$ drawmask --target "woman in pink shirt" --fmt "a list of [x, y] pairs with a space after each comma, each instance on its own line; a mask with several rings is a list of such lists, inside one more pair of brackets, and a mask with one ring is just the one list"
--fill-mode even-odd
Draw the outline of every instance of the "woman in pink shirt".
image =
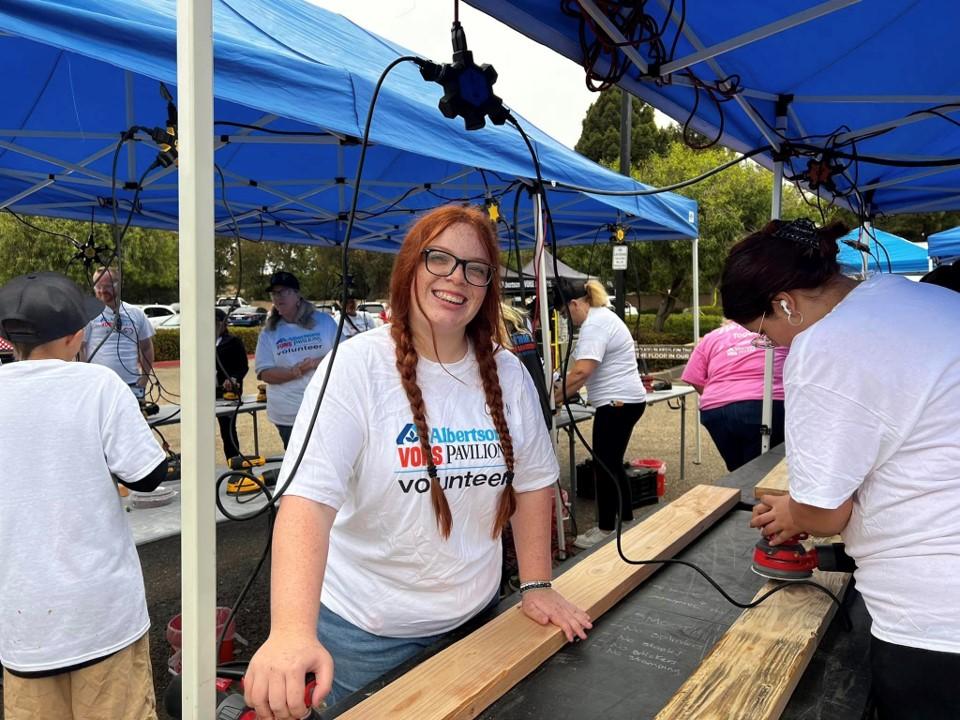
[[[764, 349], [754, 344], [758, 335], [731, 321], [727, 321], [720, 327], [704, 336], [693, 352], [682, 375], [683, 380], [694, 387], [700, 395], [701, 422], [708, 431], [725, 462], [728, 470], [732, 471], [761, 454], [761, 419], [764, 367]], [[771, 446], [779, 445], [784, 439], [783, 364], [788, 352], [787, 348], [775, 348], [774, 355], [773, 417], [771, 432]]]

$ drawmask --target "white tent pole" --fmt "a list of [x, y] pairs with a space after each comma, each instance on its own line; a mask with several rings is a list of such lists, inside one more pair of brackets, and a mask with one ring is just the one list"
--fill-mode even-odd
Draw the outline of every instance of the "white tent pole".
[[177, 66], [179, 141], [179, 234], [180, 298], [182, 313], [181, 338], [181, 428], [182, 470], [181, 551], [183, 656], [182, 717], [186, 720], [206, 720], [215, 706], [215, 661], [216, 555], [215, 506], [211, 482], [214, 476], [214, 308], [213, 67], [212, 29], [213, 19], [211, 0], [177, 0]]
[[[545, 227], [544, 222], [542, 188], [533, 197], [533, 209], [534, 229], [536, 238], [534, 259], [537, 264], [537, 285], [536, 289], [539, 311], [545, 382], [552, 411], [554, 407], [553, 392], [553, 364], [550, 325], [550, 313], [547, 296], [545, 245]], [[562, 499], [559, 490], [555, 494], [556, 525], [558, 534], [559, 558], [566, 559], [565, 542], [563, 524]], [[555, 414], [551, 413], [551, 435], [556, 453], [557, 437], [555, 425]]]
[[[134, 75], [130, 70], [124, 70], [124, 84], [126, 127], [129, 128], [135, 124], [135, 115], [133, 95]], [[137, 177], [136, 152], [136, 147], [137, 143], [133, 142], [126, 143], [127, 159], [127, 179], [131, 181], [136, 181]]]
[[[699, 238], [695, 236], [692, 240], [692, 291], [693, 297], [692, 301], [693, 315], [693, 344], [695, 348], [700, 340], [700, 310], [699, 297], [700, 293], [699, 288]], [[696, 439], [695, 438], [696, 450], [696, 457], [695, 464], [700, 464], [702, 460], [701, 431], [700, 421], [699, 400], [697, 406]]]
[[[774, 358], [774, 350], [768, 348], [765, 352], [764, 373], [764, 388], [762, 405], [761, 428], [761, 454], [770, 451], [772, 426]], [[774, 163], [773, 172], [773, 181], [771, 205], [771, 219], [775, 220], [780, 218], [782, 210], [783, 163], [779, 161]], [[778, 130], [782, 131], [786, 130], [787, 124], [786, 108], [782, 112], [778, 112], [776, 125]]]
[[693, 315], [693, 342], [695, 347], [699, 343], [700, 337], [700, 322], [699, 313], [700, 309], [699, 300], [699, 238], [695, 236], [692, 240], [692, 291], [693, 295], [692, 299]]
[[[870, 241], [873, 236], [870, 220], [865, 220], [861, 227], [859, 241], [870, 248]], [[869, 251], [865, 251], [860, 249], [861, 263], [861, 269], [860, 280], [866, 279], [868, 271], [869, 259]], [[879, 267], [879, 249], [874, 242], [874, 246], [877, 250], [878, 256], [877, 262]]]

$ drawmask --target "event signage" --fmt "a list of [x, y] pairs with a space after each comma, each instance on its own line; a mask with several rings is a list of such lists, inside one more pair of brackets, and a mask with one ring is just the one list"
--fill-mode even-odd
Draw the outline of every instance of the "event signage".
[[693, 349], [692, 346], [682, 345], [669, 345], [637, 344], [637, 348], [638, 356], [646, 360], [669, 360], [688, 361]]
[[624, 245], [613, 245], [612, 266], [612, 270], [627, 270], [628, 246]]

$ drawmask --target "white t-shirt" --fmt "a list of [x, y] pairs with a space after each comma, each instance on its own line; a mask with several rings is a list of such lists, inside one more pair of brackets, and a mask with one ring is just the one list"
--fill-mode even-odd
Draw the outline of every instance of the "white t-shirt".
[[894, 644], [954, 653], [960, 652], [960, 466], [960, 295], [943, 288], [888, 275], [872, 276], [847, 295], [833, 311], [794, 339], [784, 370], [787, 457], [790, 471], [790, 494], [796, 501], [822, 508], [835, 508], [853, 496], [852, 516], [842, 534], [848, 553], [857, 561], [856, 581], [873, 621], [872, 635]]
[[[340, 348], [306, 454], [288, 492], [338, 509], [332, 532], [321, 601], [339, 616], [371, 633], [391, 637], [421, 637], [449, 631], [472, 617], [494, 598], [499, 586], [502, 557], [500, 540], [491, 537], [505, 469], [499, 439], [488, 414], [473, 349], [460, 361], [445, 366], [420, 358], [417, 369], [439, 477], [452, 511], [452, 533], [447, 541], [440, 536], [429, 492], [430, 483], [409, 405], [395, 363], [395, 347], [387, 326], [364, 333]], [[531, 378], [514, 355], [504, 350], [495, 355], [515, 460], [514, 491], [525, 492], [549, 486], [558, 479], [558, 464]], [[326, 367], [325, 360], [306, 392], [281, 471], [282, 484], [300, 451]]]
[[142, 479], [165, 458], [141, 414], [136, 399], [114, 372], [101, 366], [55, 360], [29, 360], [0, 367], [0, 455], [3, 465], [0, 496], [0, 660], [5, 667], [24, 672], [58, 669], [102, 657], [127, 647], [149, 630], [149, 620], [139, 559], [129, 525], [110, 472], [129, 482]]
[[375, 328], [382, 324], [378, 318], [370, 313], [359, 310], [352, 316], [346, 313], [343, 327], [342, 338], [348, 338]]
[[[274, 368], [289, 368], [308, 358], [322, 358], [333, 348], [336, 332], [336, 322], [328, 315], [317, 310], [314, 314], [314, 326], [308, 329], [281, 319], [274, 330], [262, 329], [259, 335], [255, 356], [255, 372], [258, 377], [266, 370]], [[308, 372], [301, 377], [284, 383], [270, 384], [267, 393], [267, 416], [270, 421], [278, 425], [292, 425], [296, 417], [304, 392], [314, 373]]]
[[615, 313], [604, 307], [591, 307], [585, 320], [580, 328], [576, 347], [573, 353], [574, 360], [593, 360], [600, 363], [586, 381], [588, 400], [593, 407], [600, 407], [615, 401], [630, 403], [645, 402], [646, 395], [638, 370], [634, 342], [627, 327]]
[[[142, 310], [125, 302], [120, 303], [120, 321], [115, 333], [114, 328], [115, 312], [108, 306], [85, 327], [84, 350], [91, 363], [102, 365], [113, 369], [127, 385], [135, 384], [140, 377], [139, 343], [154, 336], [155, 331]], [[109, 335], [101, 347], [100, 342]], [[91, 359], [90, 353], [97, 352]]]

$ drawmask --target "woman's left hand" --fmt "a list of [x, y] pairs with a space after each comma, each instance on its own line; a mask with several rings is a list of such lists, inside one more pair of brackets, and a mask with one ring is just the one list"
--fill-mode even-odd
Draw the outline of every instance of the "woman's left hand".
[[761, 532], [771, 546], [775, 546], [805, 531], [796, 525], [791, 512], [789, 495], [764, 495], [759, 502], [754, 506], [750, 526], [760, 528]]
[[522, 595], [521, 608], [526, 615], [536, 622], [542, 625], [552, 624], [562, 629], [569, 643], [578, 638], [586, 640], [586, 630], [593, 628], [587, 613], [572, 604], [556, 591], [551, 588], [529, 590]]

